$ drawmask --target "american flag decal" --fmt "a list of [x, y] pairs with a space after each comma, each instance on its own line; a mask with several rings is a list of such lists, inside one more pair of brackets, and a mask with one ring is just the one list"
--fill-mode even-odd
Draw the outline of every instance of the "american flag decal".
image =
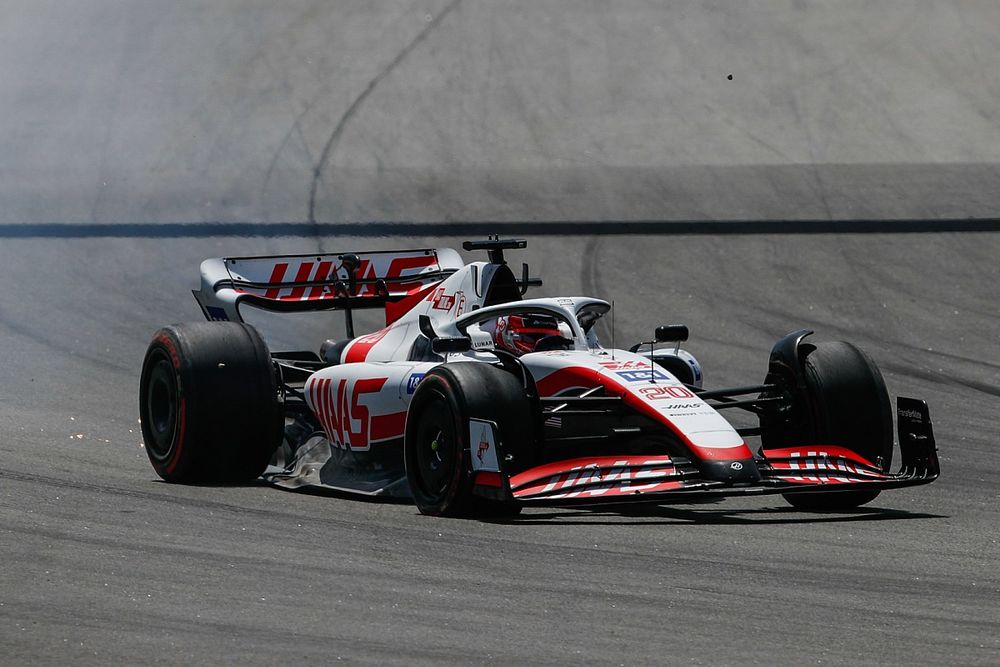
[[561, 417], [557, 416], [553, 416], [546, 419], [544, 423], [546, 426], [554, 428], [562, 428], [562, 421]]
[[206, 311], [211, 321], [228, 321], [229, 319], [224, 309], [219, 307], [211, 306], [207, 306]]

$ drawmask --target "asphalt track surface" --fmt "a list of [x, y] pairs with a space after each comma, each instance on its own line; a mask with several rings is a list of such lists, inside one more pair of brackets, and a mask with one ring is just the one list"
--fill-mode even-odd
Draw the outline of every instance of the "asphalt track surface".
[[[0, 486], [0, 662], [7, 664], [267, 664], [304, 660], [370, 663], [1000, 664], [1000, 490], [996, 467], [1000, 392], [1000, 145], [997, 7], [993, 2], [387, 2], [139, 1], [2, 2], [0, 32]], [[205, 256], [453, 245], [488, 228], [531, 239], [523, 258], [545, 279], [544, 294], [584, 293], [616, 300], [617, 342], [640, 341], [659, 323], [685, 321], [710, 385], [759, 381], [772, 342], [787, 331], [808, 326], [823, 340], [854, 340], [883, 368], [891, 393], [926, 398], [935, 420], [944, 476], [931, 486], [885, 493], [862, 512], [817, 515], [793, 511], [775, 498], [625, 512], [529, 511], [512, 524], [421, 517], [411, 506], [286, 492], [263, 486], [173, 486], [158, 481], [146, 460], [136, 420], [139, 365], [150, 334], [162, 324], [200, 317], [190, 293]], [[274, 349], [315, 345], [331, 332], [323, 317], [262, 321]]]

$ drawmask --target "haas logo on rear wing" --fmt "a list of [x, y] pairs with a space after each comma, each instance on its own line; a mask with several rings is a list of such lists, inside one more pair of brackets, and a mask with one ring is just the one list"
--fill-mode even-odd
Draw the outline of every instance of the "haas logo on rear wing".
[[388, 321], [391, 304], [424, 292], [463, 266], [461, 258], [454, 250], [444, 248], [340, 254], [219, 258], [206, 260], [201, 264], [202, 286], [194, 295], [208, 319], [242, 321], [238, 305], [245, 303], [267, 310], [282, 311], [326, 310], [333, 308], [374, 308], [386, 305]]

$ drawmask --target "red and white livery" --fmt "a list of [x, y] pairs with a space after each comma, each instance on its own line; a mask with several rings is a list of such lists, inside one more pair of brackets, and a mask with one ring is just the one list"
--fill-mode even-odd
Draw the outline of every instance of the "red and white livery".
[[[514, 513], [531, 504], [675, 503], [717, 495], [781, 494], [805, 510], [847, 508], [872, 500], [882, 489], [926, 483], [939, 476], [936, 448], [926, 405], [914, 399], [898, 398], [900, 470], [889, 471], [894, 449], [893, 415], [884, 381], [872, 359], [849, 343], [807, 343], [808, 330], [787, 335], [774, 346], [763, 382], [725, 389], [705, 389], [698, 360], [679, 346], [688, 336], [683, 325], [658, 326], [652, 340], [623, 349], [606, 349], [598, 338], [611, 304], [602, 299], [580, 296], [524, 299], [527, 288], [540, 285], [523, 265], [517, 276], [504, 259], [504, 250], [524, 247], [524, 241], [494, 239], [465, 243], [465, 250], [487, 250], [490, 260], [465, 263], [454, 249], [210, 259], [202, 263], [202, 286], [194, 294], [210, 324], [176, 325], [157, 332], [144, 364], [140, 399], [147, 450], [156, 471], [169, 481], [221, 481], [258, 476], [284, 487], [324, 487], [352, 493], [411, 497], [423, 513], [439, 515]], [[245, 306], [280, 312], [334, 310], [343, 311], [348, 335], [326, 341], [317, 351], [271, 352], [243, 318]], [[367, 307], [384, 310], [384, 326], [359, 336], [354, 331], [353, 312]], [[724, 415], [733, 409], [751, 413], [757, 425], [736, 428]]]

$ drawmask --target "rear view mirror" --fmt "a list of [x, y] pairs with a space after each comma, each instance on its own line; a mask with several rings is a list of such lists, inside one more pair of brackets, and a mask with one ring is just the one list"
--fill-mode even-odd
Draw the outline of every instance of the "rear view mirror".
[[676, 325], [665, 325], [657, 327], [655, 331], [655, 341], [662, 343], [675, 342], [679, 343], [688, 340], [689, 332], [687, 325]]

